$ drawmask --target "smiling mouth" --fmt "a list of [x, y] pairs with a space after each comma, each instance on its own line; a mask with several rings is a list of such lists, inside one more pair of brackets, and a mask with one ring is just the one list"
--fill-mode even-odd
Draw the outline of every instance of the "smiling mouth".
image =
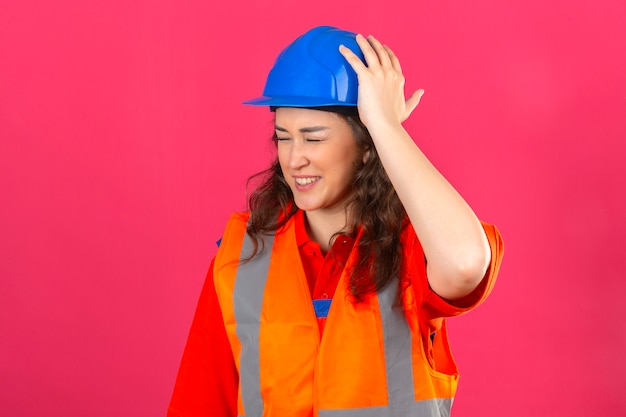
[[319, 180], [322, 177], [308, 177], [306, 178], [294, 178], [294, 179], [296, 183], [297, 184], [302, 186], [307, 185]]

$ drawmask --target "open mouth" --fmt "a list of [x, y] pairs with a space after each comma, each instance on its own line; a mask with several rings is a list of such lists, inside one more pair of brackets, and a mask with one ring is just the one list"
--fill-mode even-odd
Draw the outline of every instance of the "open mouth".
[[319, 180], [322, 177], [308, 177], [304, 178], [294, 178], [295, 181], [297, 185], [304, 186], [308, 185]]

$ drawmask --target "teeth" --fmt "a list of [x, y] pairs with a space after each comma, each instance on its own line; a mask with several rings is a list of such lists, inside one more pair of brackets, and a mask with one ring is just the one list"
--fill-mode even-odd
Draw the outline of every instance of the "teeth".
[[295, 182], [299, 185], [306, 185], [316, 181], [321, 177], [309, 177], [307, 178], [295, 178]]

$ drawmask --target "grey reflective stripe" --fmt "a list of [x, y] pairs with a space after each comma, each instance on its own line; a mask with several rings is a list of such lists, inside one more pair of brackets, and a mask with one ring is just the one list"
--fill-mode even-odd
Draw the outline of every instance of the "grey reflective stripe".
[[399, 282], [397, 278], [392, 280], [378, 295], [378, 300], [384, 336], [384, 350], [386, 370], [388, 405], [391, 409], [391, 416], [406, 416], [406, 407], [415, 402], [415, 396], [412, 365], [412, 341], [411, 332], [404, 314], [403, 308], [398, 296]]
[[[240, 364], [240, 376], [241, 396], [246, 417], [259, 417], [263, 416], [264, 406], [260, 391], [260, 359], [259, 344], [260, 320], [265, 288], [273, 245], [274, 237], [265, 237], [265, 245], [263, 251], [255, 257], [253, 262], [239, 263], [233, 293], [234, 313], [236, 324], [236, 333], [241, 343]], [[240, 257], [242, 259], [251, 253], [253, 246], [252, 240], [246, 232], [243, 242]]]
[[452, 403], [452, 399], [435, 399], [419, 401], [414, 400], [414, 385], [412, 367], [412, 341], [411, 332], [405, 317], [401, 303], [397, 296], [398, 282], [397, 278], [389, 283], [378, 295], [378, 299], [384, 335], [384, 352], [385, 356], [388, 405], [375, 407], [334, 410], [319, 410], [318, 417], [443, 417], [449, 417]]
[[452, 403], [452, 399], [433, 399], [414, 402], [405, 409], [401, 411], [391, 406], [382, 406], [363, 408], [357, 408], [337, 410], [320, 410], [318, 414], [321, 417], [389, 417], [393, 416], [416, 417], [449, 417]]

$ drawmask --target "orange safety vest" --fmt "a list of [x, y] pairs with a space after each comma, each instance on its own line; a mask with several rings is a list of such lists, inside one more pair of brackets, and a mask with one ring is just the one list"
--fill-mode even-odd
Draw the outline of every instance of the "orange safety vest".
[[362, 302], [355, 303], [347, 290], [348, 270], [355, 252], [351, 254], [333, 299], [321, 340], [309, 289], [298, 251], [293, 218], [280, 232], [264, 238], [264, 249], [249, 262], [239, 262], [251, 253], [251, 238], [246, 234], [247, 213], [239, 213], [232, 216], [227, 225], [214, 265], [215, 288], [239, 375], [238, 414], [247, 417], [366, 417], [449, 416], [458, 380], [458, 371], [450, 353], [444, 319], [438, 320], [434, 359], [430, 325], [420, 318], [413, 289], [410, 285], [398, 300], [398, 279], [394, 280], [381, 291], [367, 295]]

